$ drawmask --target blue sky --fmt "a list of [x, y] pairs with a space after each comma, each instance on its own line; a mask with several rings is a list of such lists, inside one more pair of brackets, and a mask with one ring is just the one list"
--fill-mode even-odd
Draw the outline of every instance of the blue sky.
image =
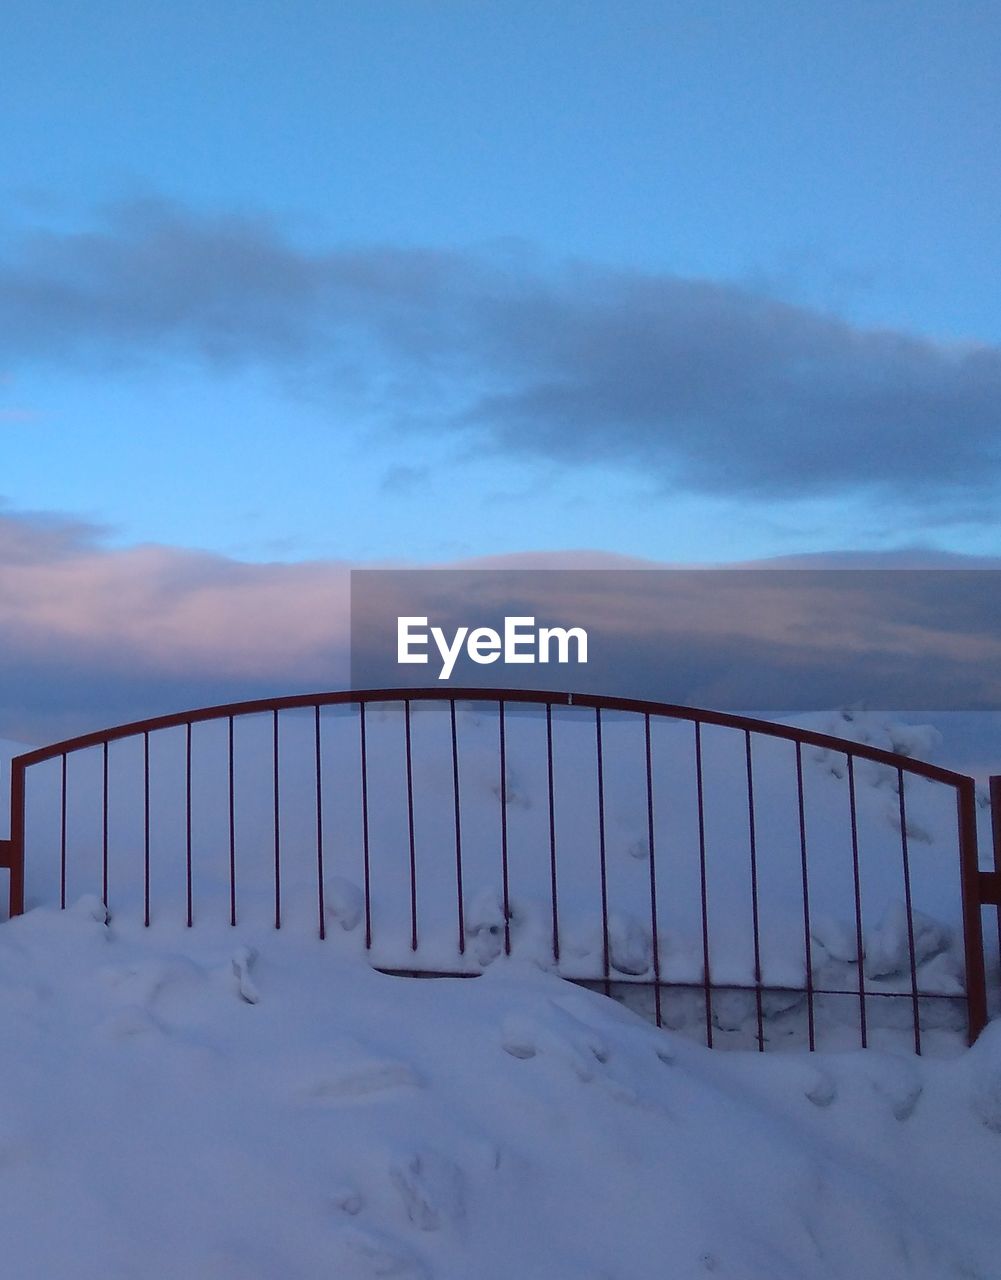
[[430, 2], [128, 4], [7, 0], [0, 14], [0, 424], [5, 514], [92, 523], [106, 548], [153, 542], [251, 560], [439, 561], [523, 551], [587, 548], [667, 561], [708, 562], [802, 552], [920, 546], [984, 554], [997, 552], [1001, 359], [998, 120], [1001, 115], [1001, 15], [991, 3], [753, 4]]

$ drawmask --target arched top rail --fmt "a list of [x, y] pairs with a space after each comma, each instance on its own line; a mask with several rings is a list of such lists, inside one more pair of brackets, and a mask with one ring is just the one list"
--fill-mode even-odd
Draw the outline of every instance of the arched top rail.
[[671, 703], [564, 691], [495, 688], [417, 687], [330, 691], [233, 702], [139, 720], [57, 742], [16, 756], [12, 763], [17, 770], [74, 752], [153, 732], [204, 722], [257, 714], [340, 705], [417, 701], [505, 703], [583, 707], [601, 711], [628, 712], [721, 727], [768, 736], [850, 755], [953, 786], [970, 785], [970, 779], [958, 772], [898, 753], [811, 730], [740, 715]]

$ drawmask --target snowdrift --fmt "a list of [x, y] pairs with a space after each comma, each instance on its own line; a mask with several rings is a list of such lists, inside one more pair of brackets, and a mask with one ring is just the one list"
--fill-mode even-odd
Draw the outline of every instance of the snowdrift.
[[1001, 1172], [1001, 1027], [990, 1027], [974, 1050], [947, 1062], [874, 1052], [772, 1055], [711, 1052], [527, 963], [498, 959], [481, 978], [415, 981], [388, 977], [311, 939], [263, 929], [257, 938], [234, 938], [229, 929], [156, 930], [105, 921], [102, 903], [86, 898], [64, 913], [41, 908], [0, 928], [0, 1001], [3, 1007], [3, 1087], [0, 1091], [0, 1222], [7, 1275], [72, 1280], [371, 1280], [392, 1276], [409, 1280], [654, 1280], [724, 1276], [736, 1280], [989, 1280], [997, 1275], [1000, 1238], [996, 1198]]

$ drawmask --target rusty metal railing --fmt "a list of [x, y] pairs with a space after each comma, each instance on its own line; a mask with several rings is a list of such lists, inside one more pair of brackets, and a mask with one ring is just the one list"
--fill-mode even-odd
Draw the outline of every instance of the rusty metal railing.
[[[108, 905], [112, 891], [109, 854], [113, 782], [111, 745], [130, 739], [141, 752], [141, 781], [134, 788], [141, 810], [141, 914], [145, 926], [154, 921], [157, 866], [150, 786], [158, 781], [150, 744], [170, 730], [182, 734], [182, 767], [177, 796], [184, 921], [190, 927], [197, 917], [193, 744], [196, 726], [215, 721], [224, 726], [221, 810], [224, 815], [228, 920], [237, 925], [242, 854], [238, 815], [236, 725], [246, 718], [269, 717], [269, 892], [274, 927], [283, 927], [288, 788], [283, 779], [286, 716], [299, 712], [311, 719], [311, 759], [296, 770], [296, 786], [309, 792], [316, 932], [328, 935], [328, 877], [342, 841], [343, 803], [335, 822], [328, 810], [329, 777], [324, 712], [336, 707], [356, 715], [357, 799], [360, 842], [361, 913], [365, 951], [378, 951], [378, 967], [396, 973], [471, 975], [484, 966], [470, 951], [469, 908], [464, 878], [473, 856], [463, 794], [465, 761], [455, 708], [466, 703], [496, 716], [495, 775], [499, 893], [498, 951], [517, 955], [520, 943], [512, 872], [510, 716], [536, 713], [543, 750], [536, 780], [544, 798], [542, 837], [549, 960], [556, 972], [614, 995], [645, 993], [656, 1025], [671, 1024], [664, 1005], [679, 992], [698, 1003], [703, 1038], [711, 1047], [720, 1037], [720, 997], [738, 995], [746, 1002], [751, 1040], [762, 1051], [770, 1039], [775, 992], [795, 996], [808, 1048], [816, 1048], [818, 1010], [834, 999], [856, 1005], [860, 1045], [870, 1043], [870, 1001], [887, 1000], [908, 1007], [915, 1051], [921, 1053], [925, 1005], [957, 996], [923, 986], [915, 937], [914, 870], [907, 806], [907, 783], [919, 778], [951, 791], [955, 814], [957, 890], [961, 896], [964, 1028], [971, 1043], [988, 1020], [982, 910], [1001, 901], [1001, 778], [991, 779], [995, 869], [983, 870], [978, 861], [975, 783], [972, 777], [855, 741], [741, 716], [648, 701], [532, 690], [417, 688], [321, 693], [227, 704], [133, 722], [30, 751], [12, 760], [10, 839], [0, 842], [0, 866], [10, 869], [9, 915], [23, 913], [29, 821], [25, 790], [32, 770], [53, 763], [49, 794], [59, 818], [50, 836], [58, 878], [37, 900], [66, 906], [72, 859], [68, 797], [69, 761], [87, 753], [100, 763], [91, 784], [98, 820], [92, 842], [93, 888]], [[707, 829], [716, 812], [706, 795], [705, 734], [718, 728], [736, 736], [742, 763], [730, 783], [745, 815], [751, 959], [745, 980], [717, 976]], [[856, 770], [862, 762], [885, 767], [896, 791], [897, 860], [906, 918], [907, 966], [897, 990], [867, 978]], [[821, 750], [844, 764], [843, 831], [853, 911], [852, 981], [833, 986], [814, 971], [813, 946], [815, 861], [811, 857], [804, 750]], [[760, 796], [756, 775], [762, 740], [781, 740], [791, 745], [793, 850], [801, 916], [802, 974], [799, 982], [773, 981], [765, 971], [762, 945], [770, 940], [764, 922]], [[610, 762], [607, 729], [612, 718], [635, 726], [645, 877], [642, 936], [650, 941], [647, 968], [638, 973], [615, 967], [607, 798]], [[418, 885], [429, 863], [418, 856], [420, 814], [426, 798], [416, 777], [418, 759], [411, 711], [421, 703], [443, 703], [447, 709], [447, 798], [454, 923], [452, 955], [424, 955]], [[655, 738], [664, 724], [689, 725], [694, 832], [689, 857], [700, 899], [690, 922], [698, 942], [700, 977], [673, 976], [665, 953], [662, 918], [678, 865], [678, 849], [664, 849], [662, 779]], [[554, 712], [571, 708], [589, 745], [586, 787], [593, 802], [594, 917], [599, 938], [591, 970], [564, 945], [565, 887], [585, 854], [566, 847], [560, 820], [559, 749], [554, 740]], [[387, 801], [373, 790], [372, 708], [386, 705], [402, 710], [401, 822], [407, 919], [398, 936], [376, 938], [372, 823]]]

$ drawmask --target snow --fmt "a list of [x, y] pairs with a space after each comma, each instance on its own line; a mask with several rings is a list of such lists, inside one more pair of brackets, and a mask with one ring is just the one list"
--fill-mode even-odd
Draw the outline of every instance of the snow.
[[[842, 1020], [831, 1010], [818, 1054], [796, 1051], [802, 996], [775, 988], [764, 996], [770, 1054], [750, 1053], [756, 1010], [749, 992], [716, 991], [712, 1015], [722, 1052], [698, 1045], [702, 991], [664, 991], [665, 1030], [645, 1018], [653, 943], [640, 889], [650, 881], [644, 798], [628, 768], [609, 770], [610, 944], [618, 1002], [556, 976], [550, 949], [545, 791], [527, 721], [510, 733], [511, 916], [506, 920], [494, 866], [498, 789], [490, 755], [496, 721], [464, 713], [463, 815], [468, 836], [465, 979], [390, 978], [371, 967], [403, 938], [414, 967], [455, 960], [453, 852], [434, 796], [451, 801], [449, 764], [425, 755], [418, 795], [421, 947], [410, 954], [405, 829], [392, 805], [392, 716], [374, 722], [373, 807], [373, 955], [364, 952], [365, 910], [355, 814], [348, 789], [329, 791], [332, 842], [325, 879], [327, 941], [315, 937], [315, 853], [295, 815], [295, 776], [282, 774], [287, 916], [279, 933], [269, 923], [270, 789], [244, 787], [260, 848], [243, 851], [239, 926], [228, 927], [227, 849], [202, 834], [195, 928], [185, 929], [170, 793], [154, 796], [155, 911], [149, 930], [136, 909], [134, 796], [119, 803], [110, 912], [87, 885], [96, 863], [82, 859], [94, 815], [71, 775], [71, 848], [82, 864], [65, 913], [43, 904], [0, 927], [0, 1229], [7, 1275], [85, 1280], [296, 1280], [398, 1277], [404, 1280], [635, 1280], [716, 1276], [745, 1280], [997, 1280], [1001, 1250], [1001, 1021], [967, 1051], [949, 1018], [922, 1037], [932, 1056], [913, 1055], [908, 999], [857, 1050], [856, 995]], [[865, 873], [864, 974], [868, 992], [909, 990], [910, 949], [896, 885], [899, 799], [882, 770], [858, 770]], [[920, 787], [908, 794], [908, 823], [914, 822], [915, 955], [924, 989], [962, 993], [954, 898], [954, 818]], [[845, 854], [834, 831], [845, 784], [828, 754], [804, 752], [817, 909], [810, 920], [814, 972], [840, 982], [858, 969], [852, 896], [830, 864]], [[589, 858], [587, 744], [561, 723], [561, 967], [586, 979], [602, 951], [589, 874], [573, 868]], [[769, 972], [801, 977], [803, 936], [794, 880], [769, 852], [792, 847], [774, 816], [788, 801], [778, 755], [757, 757], [763, 884], [771, 888]], [[741, 918], [745, 811], [721, 789], [728, 749], [707, 737], [708, 790], [714, 794], [712, 888], [720, 928], [734, 915], [713, 959], [738, 978], [747, 960]], [[664, 900], [660, 961], [671, 975], [702, 976], [684, 918], [692, 906], [690, 870], [676, 860], [690, 822], [674, 807], [672, 904]], [[930, 734], [852, 712], [860, 740], [933, 751]], [[203, 752], [196, 796], [211, 837], [214, 769]], [[36, 892], [44, 900], [46, 810], [37, 792]], [[688, 777], [669, 735], [657, 740], [658, 762], [675, 766], [677, 801]], [[292, 769], [298, 749], [290, 733], [282, 768]], [[621, 736], [622, 758], [635, 765], [635, 743]]]
[[513, 1275], [560, 1280], [636, 1280], [717, 1275], [743, 1280], [996, 1277], [999, 1242], [996, 1189], [1001, 1177], [1001, 1026], [990, 1027], [973, 1051], [947, 1061], [876, 1052], [770, 1055], [712, 1052], [528, 963], [499, 959], [478, 980], [390, 978], [318, 940], [268, 930], [151, 928], [106, 919], [102, 903], [86, 898], [64, 913], [42, 907], [0, 928], [0, 985], [5, 1047], [0, 1109], [0, 1222], [7, 1275], [104, 1280], [306, 1280], [315, 1277], [492, 1280]]

